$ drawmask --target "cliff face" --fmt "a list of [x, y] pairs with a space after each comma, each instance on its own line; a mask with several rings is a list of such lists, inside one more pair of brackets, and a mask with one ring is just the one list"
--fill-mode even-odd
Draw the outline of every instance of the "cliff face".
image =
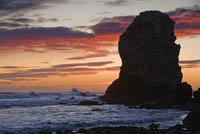
[[175, 22], [166, 14], [162, 13], [158, 11], [147, 11], [141, 13], [135, 18], [134, 22], [130, 24], [126, 31], [120, 36], [120, 40], [118, 46], [119, 52], [122, 62], [119, 78], [116, 80], [109, 86], [103, 99], [108, 102], [113, 103], [130, 103], [135, 104], [144, 102], [148, 101], [159, 100], [163, 100], [168, 98], [175, 103], [184, 103], [191, 98], [192, 90], [189, 84], [182, 83], [182, 77], [181, 68], [178, 63], [179, 59], [180, 46], [175, 43], [176, 38], [174, 34], [174, 26]]

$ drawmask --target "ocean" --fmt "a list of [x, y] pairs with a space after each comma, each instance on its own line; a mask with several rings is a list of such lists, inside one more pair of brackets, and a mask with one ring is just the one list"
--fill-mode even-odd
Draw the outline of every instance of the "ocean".
[[94, 93], [86, 92], [84, 96], [81, 95], [81, 91], [76, 90], [78, 89], [74, 89], [70, 92], [60, 93], [39, 93], [33, 92], [27, 93], [5, 92], [0, 92], [0, 134], [3, 134], [7, 132], [13, 132], [17, 134], [29, 134], [33, 133], [36, 134], [42, 130], [52, 130], [52, 131], [68, 129], [77, 130], [81, 128], [90, 128], [104, 126], [131, 126], [148, 127], [152, 122], [160, 124], [160, 128], [167, 128], [176, 124], [181, 124], [183, 119], [188, 113], [188, 111], [184, 111], [173, 109], [166, 109], [162, 110], [156, 109], [145, 109], [129, 108], [128, 106], [120, 105], [108, 105], [108, 104], [92, 106], [88, 106], [76, 105], [80, 102], [84, 100], [91, 100], [101, 102], [101, 100], [97, 97], [104, 94], [102, 93]]

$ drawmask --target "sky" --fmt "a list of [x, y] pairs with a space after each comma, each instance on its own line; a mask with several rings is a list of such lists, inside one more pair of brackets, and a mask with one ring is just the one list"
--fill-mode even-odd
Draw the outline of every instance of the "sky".
[[125, 31], [127, 27], [139, 13], [148, 10], [158, 10], [168, 14], [172, 19], [176, 21], [175, 28], [175, 33], [177, 37], [176, 43], [181, 45], [180, 60], [179, 64], [182, 68], [183, 78], [183, 82], [187, 82], [192, 85], [193, 89], [197, 90], [200, 85], [200, 0], [110, 0], [23, 0], [0, 0], [0, 92], [13, 91], [22, 92], [26, 91], [49, 92], [58, 92], [69, 91], [72, 87], [87, 91], [105, 91], [111, 82], [118, 78], [121, 61], [118, 52], [118, 44], [119, 36]]

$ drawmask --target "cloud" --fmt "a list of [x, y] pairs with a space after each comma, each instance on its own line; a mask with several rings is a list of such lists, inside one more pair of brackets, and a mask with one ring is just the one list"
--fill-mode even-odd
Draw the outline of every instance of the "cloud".
[[200, 65], [193, 64], [195, 65], [190, 64], [188, 65], [181, 65], [182, 68], [199, 68], [200, 66]]
[[93, 58], [104, 57], [110, 55], [118, 55], [119, 54], [118, 51], [111, 52], [107, 51], [104, 52], [91, 54], [89, 54], [82, 56], [76, 56], [68, 58], [65, 59], [68, 60], [83, 60]]
[[133, 21], [134, 17], [132, 16], [116, 16], [118, 17], [106, 18], [102, 19], [99, 23], [90, 27], [90, 29], [92, 29], [93, 30], [95, 34], [120, 34], [125, 31], [128, 25]]
[[[13, 29], [7, 30], [9, 29], [0, 29], [0, 52], [6, 52], [12, 50], [18, 49], [22, 51], [44, 53], [49, 50], [54, 51], [65, 52], [80, 51], [84, 51], [91, 54], [75, 57], [70, 57], [72, 61], [74, 59], [85, 59], [95, 57], [99, 57], [108, 55], [108, 49], [116, 45], [119, 39], [120, 34], [124, 32], [129, 24], [134, 20], [135, 16], [115, 16], [117, 17], [105, 18], [101, 19], [97, 24], [90, 26], [81, 26], [76, 29], [86, 29], [94, 32], [89, 33], [78, 30], [74, 30], [73, 28], [65, 27], [32, 27]], [[176, 19], [175, 32], [177, 37], [191, 37], [200, 35], [200, 11], [198, 5], [190, 8], [180, 8], [166, 13], [168, 13], [175, 21]], [[22, 18], [17, 21], [26, 22], [31, 22], [31, 20], [27, 20]]]
[[198, 59], [196, 60], [183, 60], [179, 61], [179, 65], [180, 64], [182, 68], [199, 68], [200, 66], [200, 60]]
[[79, 56], [67, 58], [67, 60], [82, 60], [91, 58], [104, 57], [108, 55], [109, 53], [110, 52], [106, 53], [102, 53], [90, 54], [83, 56]]
[[106, 5], [111, 6], [123, 6], [128, 4], [130, 2], [127, 0], [115, 0], [113, 1], [105, 2]]
[[[81, 49], [83, 46], [81, 44], [84, 40], [88, 42], [89, 38], [93, 38], [94, 36], [93, 34], [79, 31], [74, 31], [73, 29], [65, 27], [32, 27], [34, 28], [30, 28], [12, 29], [11, 30], [5, 29], [0, 29], [0, 50], [9, 51], [10, 47], [13, 50], [18, 48], [25, 51], [39, 52], [40, 53], [46, 51], [41, 49], [44, 49], [59, 50], [59, 51], [63, 50], [76, 49]], [[92, 51], [93, 47], [90, 48], [86, 46], [85, 47], [88, 51]]]
[[12, 22], [0, 22], [0, 28], [18, 28], [23, 27], [27, 27], [30, 25], [24, 24], [23, 24]]
[[200, 60], [182, 60], [178, 62], [181, 64], [200, 64]]
[[25, 12], [31, 11], [35, 9], [46, 9], [44, 8], [50, 7], [55, 4], [59, 4], [64, 2], [68, 3], [71, 1], [67, 0], [55, 0], [57, 1], [53, 0], [1, 0], [0, 3], [0, 15], [12, 14], [20, 12], [24, 12], [27, 11]]
[[115, 45], [119, 36], [119, 34], [102, 35], [93, 33], [82, 32], [77, 30], [73, 30], [72, 28], [64, 27], [31, 27], [33, 28], [29, 28], [9, 29], [11, 30], [5, 29], [0, 29], [0, 51], [2, 52], [6, 52], [12, 50], [18, 49], [22, 51], [34, 52], [43, 53], [49, 50], [56, 51], [72, 52], [71, 51], [71, 50], [78, 51], [83, 51], [95, 53], [105, 53], [107, 52], [106, 47], [111, 47]]
[[27, 18], [23, 17], [22, 18], [18, 17], [10, 17], [12, 18], [8, 18], [7, 20], [12, 22], [21, 23], [29, 24], [32, 23], [36, 23], [51, 22], [57, 22], [58, 20], [59, 19], [53, 18], [47, 18], [39, 17], [39, 18], [34, 20], [34, 19]]
[[47, 40], [50, 38], [76, 38], [89, 37], [93, 37], [93, 35], [91, 34], [79, 31], [74, 31], [70, 28], [64, 27], [33, 27], [31, 28], [14, 29], [12, 30], [0, 29], [0, 41], [16, 40], [20, 41], [20, 40], [24, 41], [25, 40]]
[[45, 18], [39, 17], [41, 18], [38, 18], [37, 22], [39, 23], [48, 22], [57, 22], [59, 20], [55, 18]]
[[12, 84], [12, 82], [4, 81], [0, 81], [0, 85], [8, 85]]
[[35, 20], [28, 18], [11, 18], [7, 19], [7, 20], [19, 23], [31, 23], [35, 22]]
[[175, 30], [176, 36], [181, 37], [188, 37], [199, 36], [200, 34], [200, 7], [196, 5], [190, 8], [177, 8], [176, 10], [168, 12], [169, 16], [176, 21]]
[[[200, 34], [200, 6], [197, 5], [189, 8], [178, 8], [172, 11], [166, 12], [170, 17], [176, 21], [175, 28], [175, 33], [177, 37], [188, 37], [199, 36]], [[109, 18], [105, 18], [95, 25], [90, 27], [94, 32], [96, 34], [105, 34], [103, 35], [110, 34], [120, 34], [125, 31], [128, 25], [134, 20], [135, 16], [117, 16], [115, 17]]]
[[[37, 80], [41, 78], [45, 78], [51, 76], [61, 76], [76, 75], [95, 74], [102, 71], [115, 71], [119, 69], [119, 67], [102, 67], [104, 66], [113, 63], [112, 61], [105, 61], [101, 62], [95, 62], [81, 63], [65, 64], [61, 64], [52, 66], [45, 68], [26, 69], [24, 70], [16, 71], [12, 73], [0, 73], [0, 80], [17, 81], [28, 81]], [[19, 67], [14, 67], [17, 68]]]
[[59, 21], [55, 18], [41, 18], [41, 17], [35, 20], [28, 18], [15, 18], [11, 17], [13, 18], [8, 18], [4, 20], [1, 20], [0, 24], [0, 28], [12, 29], [21, 28], [25, 28], [32, 27], [30, 26], [37, 23], [50, 22], [55, 22]]
[[0, 66], [0, 68], [5, 69], [17, 69], [26, 68], [28, 67], [15, 66]]
[[51, 64], [48, 62], [39, 62], [42, 64]]
[[124, 31], [124, 27], [119, 23], [111, 22], [103, 22], [105, 23], [100, 23], [91, 27], [93, 31], [97, 34], [105, 34], [103, 35], [107, 34], [120, 33], [122, 33]]
[[52, 66], [52, 68], [66, 68], [70, 67], [85, 66], [91, 66], [89, 67], [94, 66], [102, 66], [113, 63], [112, 61], [106, 61], [104, 62], [95, 62], [81, 63], [77, 63], [67, 64], [63, 64]]

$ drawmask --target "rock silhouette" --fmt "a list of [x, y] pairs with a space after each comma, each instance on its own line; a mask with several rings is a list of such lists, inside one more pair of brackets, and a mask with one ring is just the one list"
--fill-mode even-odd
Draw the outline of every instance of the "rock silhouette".
[[193, 96], [194, 96], [194, 100], [195, 102], [200, 104], [200, 89], [199, 87], [197, 91], [194, 91]]
[[[180, 46], [175, 43], [176, 38], [174, 34], [174, 26], [175, 22], [166, 14], [158, 11], [148, 11], [140, 13], [135, 19], [129, 26], [125, 32], [120, 36], [120, 40], [118, 46], [119, 53], [122, 61], [122, 65], [120, 71], [119, 78], [112, 83], [108, 88], [105, 94], [102, 98], [105, 101], [109, 103], [134, 104], [138, 104], [155, 101], [161, 104], [170, 105], [183, 104], [190, 100], [192, 94], [192, 90], [191, 86], [186, 83], [182, 83], [182, 77], [181, 68], [178, 63], [179, 59]], [[158, 105], [157, 103], [154, 104]]]
[[200, 105], [196, 105], [194, 109], [193, 108], [192, 112], [189, 113], [183, 121], [184, 126], [190, 130], [194, 130], [192, 131], [196, 130], [200, 131], [200, 115], [199, 117], [200, 113]]

